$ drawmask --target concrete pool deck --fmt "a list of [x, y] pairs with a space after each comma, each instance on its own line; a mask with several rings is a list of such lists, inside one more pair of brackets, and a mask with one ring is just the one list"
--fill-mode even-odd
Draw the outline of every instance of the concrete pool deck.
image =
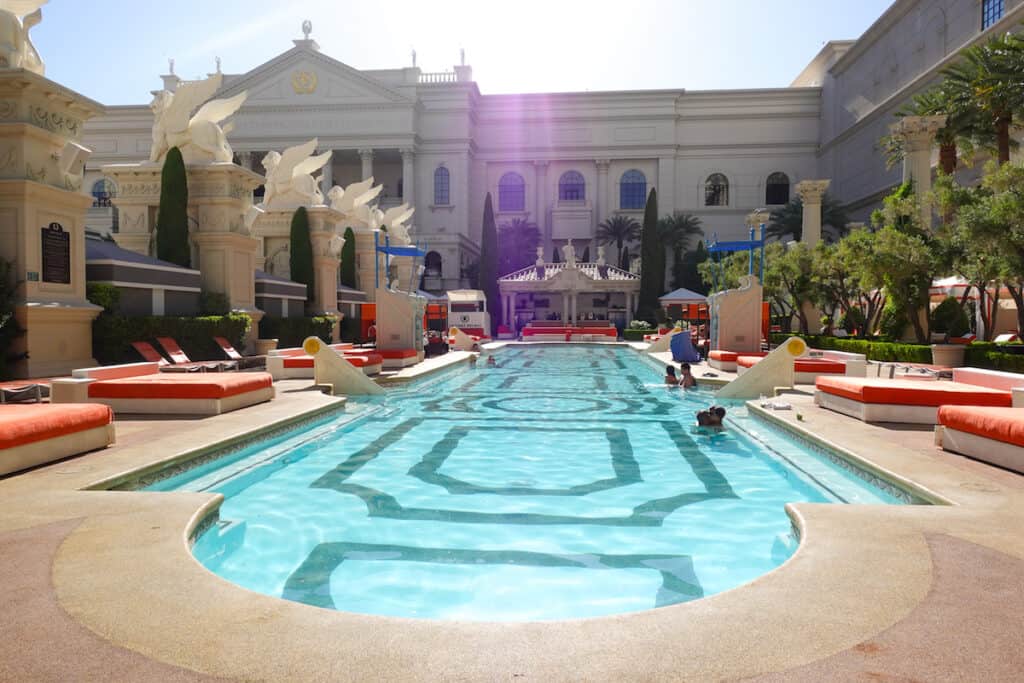
[[787, 508], [802, 534], [801, 547], [785, 565], [744, 586], [696, 601], [650, 611], [585, 620], [520, 624], [441, 622], [375, 617], [320, 609], [249, 592], [206, 571], [189, 554], [188, 533], [220, 500], [216, 494], [83, 491], [97, 482], [178, 454], [243, 437], [249, 430], [339, 408], [338, 400], [307, 389], [309, 381], [279, 381], [277, 401], [202, 420], [118, 420], [116, 446], [0, 481], [0, 619], [0, 680], [593, 680], [1018, 680], [1024, 661], [1020, 646], [1024, 609], [1024, 477], [934, 449], [931, 429], [866, 424], [813, 406], [809, 391], [786, 395], [794, 409], [767, 415], [865, 459], [879, 470], [913, 482], [952, 505], [903, 507], [800, 504]]

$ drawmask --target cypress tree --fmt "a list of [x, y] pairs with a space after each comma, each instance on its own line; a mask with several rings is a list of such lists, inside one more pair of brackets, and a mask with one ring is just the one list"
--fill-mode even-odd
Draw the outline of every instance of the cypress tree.
[[658, 299], [664, 292], [665, 256], [664, 247], [657, 229], [658, 208], [656, 190], [652, 188], [647, 199], [641, 236], [641, 280], [637, 317], [653, 323], [656, 317], [655, 311], [660, 307]]
[[186, 169], [181, 152], [176, 146], [167, 152], [161, 175], [161, 190], [156, 227], [156, 258], [187, 268], [191, 266], [191, 252], [188, 239], [188, 195]]
[[629, 271], [630, 263], [630, 258], [629, 250], [628, 246], [624, 246], [621, 254], [619, 266], [622, 270]]
[[491, 335], [496, 334], [497, 326], [501, 323], [500, 316], [501, 312], [498, 282], [498, 240], [491, 195], [489, 192], [485, 199], [482, 228], [479, 273], [479, 286], [486, 296], [487, 307], [491, 321]]
[[315, 288], [312, 247], [310, 233], [308, 213], [305, 207], [299, 207], [293, 216], [290, 228], [290, 278], [293, 282], [304, 283], [307, 288], [307, 303], [311, 303], [315, 295]]
[[355, 260], [356, 258], [356, 243], [354, 233], [352, 228], [347, 228], [344, 234], [345, 243], [341, 252], [340, 281], [343, 286], [357, 289]]

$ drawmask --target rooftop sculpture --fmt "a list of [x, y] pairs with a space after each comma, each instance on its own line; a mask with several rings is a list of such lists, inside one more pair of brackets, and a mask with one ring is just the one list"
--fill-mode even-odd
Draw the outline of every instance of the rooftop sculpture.
[[[186, 163], [232, 162], [233, 152], [225, 137], [232, 127], [230, 123], [221, 127], [220, 123], [236, 112], [247, 98], [247, 91], [228, 99], [209, 100], [222, 86], [223, 76], [218, 73], [204, 80], [181, 83], [174, 93], [164, 89], [157, 93], [150, 105], [155, 117], [152, 134], [153, 140], [149, 162], [161, 163], [171, 147], [179, 147]], [[198, 106], [198, 111], [191, 115]]]
[[30, 29], [42, 21], [41, 7], [49, 0], [0, 0], [0, 68], [17, 69], [25, 69], [41, 76], [45, 75], [45, 66], [29, 36]]

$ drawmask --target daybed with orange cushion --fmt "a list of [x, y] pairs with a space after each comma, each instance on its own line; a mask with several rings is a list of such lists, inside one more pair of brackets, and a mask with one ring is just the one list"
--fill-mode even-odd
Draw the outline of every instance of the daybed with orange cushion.
[[[314, 375], [314, 359], [301, 348], [274, 349], [268, 353], [266, 369], [275, 380], [282, 379], [312, 379]], [[354, 349], [351, 344], [337, 344], [330, 346], [343, 355], [346, 360], [355, 367], [359, 368], [367, 375], [375, 375], [380, 373], [384, 365], [384, 356], [376, 351], [365, 351], [361, 349]]]
[[105, 447], [114, 442], [113, 413], [107, 405], [87, 404], [62, 404], [6, 405], [0, 406], [0, 475], [6, 474]]
[[768, 354], [764, 352], [736, 352], [716, 349], [711, 351], [708, 355], [708, 364], [712, 367], [727, 372], [737, 372], [737, 361], [740, 356], [751, 357], [763, 357]]
[[938, 411], [939, 425], [936, 429], [936, 443], [946, 450], [1019, 472], [1024, 473], [1024, 408], [961, 406], [941, 406]]
[[[813, 384], [817, 377], [825, 375], [846, 375], [846, 365], [845, 361], [822, 358], [813, 358], [801, 357], [794, 360], [795, 384]], [[736, 359], [737, 373], [741, 375], [762, 360], [763, 356], [757, 356], [741, 355]]]
[[398, 369], [409, 366], [414, 365], [422, 360], [421, 352], [419, 352], [414, 349], [378, 349], [374, 352], [383, 358], [383, 367], [387, 369]]
[[958, 381], [925, 381], [917, 380], [823, 376], [816, 379], [815, 404], [869, 422], [890, 422], [924, 424], [937, 424], [938, 406], [953, 405], [1011, 407], [1012, 397], [1011, 391]]
[[267, 373], [260, 372], [232, 373], [198, 373], [169, 375], [158, 372], [156, 363], [133, 364], [73, 370], [72, 378], [53, 380], [50, 399], [54, 403], [92, 402], [108, 405], [117, 413], [142, 414], [215, 415], [270, 400], [274, 397], [273, 378]]

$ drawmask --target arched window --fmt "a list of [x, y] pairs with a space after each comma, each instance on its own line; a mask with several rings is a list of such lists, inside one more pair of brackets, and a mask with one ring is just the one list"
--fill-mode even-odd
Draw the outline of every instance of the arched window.
[[781, 172], [773, 172], [768, 176], [766, 184], [765, 202], [769, 205], [783, 205], [788, 203], [790, 198], [790, 181], [787, 175]]
[[437, 168], [434, 173], [434, 205], [443, 206], [449, 205], [450, 201], [450, 174], [448, 169], [442, 166]]
[[645, 175], [639, 170], [633, 169], [625, 172], [622, 176], [620, 182], [620, 209], [643, 209], [645, 205], [647, 193], [647, 184]]
[[442, 272], [442, 257], [437, 251], [430, 251], [425, 255], [424, 262], [424, 273], [426, 277], [440, 277]]
[[567, 171], [560, 177], [559, 184], [559, 200], [564, 201], [581, 200], [585, 200], [585, 181], [582, 175], [576, 171]]
[[987, 29], [1001, 19], [1004, 13], [1004, 9], [1005, 5], [1004, 0], [982, 0], [982, 30]]
[[728, 197], [729, 189], [728, 179], [723, 174], [715, 173], [708, 177], [705, 184], [705, 206], [728, 206], [729, 201]]
[[107, 178], [102, 178], [93, 184], [91, 193], [94, 199], [93, 207], [110, 207], [112, 198], [116, 196], [116, 191], [114, 183]]
[[500, 178], [498, 187], [499, 201], [499, 211], [508, 212], [525, 210], [525, 183], [522, 176], [514, 172], [508, 172]]

